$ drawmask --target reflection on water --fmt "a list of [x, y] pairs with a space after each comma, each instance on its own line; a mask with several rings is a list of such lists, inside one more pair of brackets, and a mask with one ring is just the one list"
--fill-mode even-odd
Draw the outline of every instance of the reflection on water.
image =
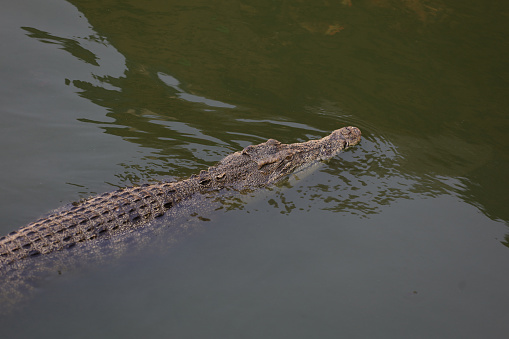
[[[464, 41], [462, 29], [472, 14], [459, 15], [458, 9], [439, 1], [371, 0], [366, 2], [266, 3], [221, 2], [206, 7], [200, 2], [188, 2], [184, 7], [158, 1], [118, 3], [114, 1], [73, 3], [87, 18], [97, 32], [83, 38], [62, 37], [30, 27], [23, 27], [29, 36], [45, 43], [57, 44], [76, 58], [94, 66], [93, 74], [101, 67], [101, 57], [85, 46], [90, 41], [112, 46], [125, 58], [126, 69], [121, 75], [92, 75], [93, 79], [72, 79], [69, 83], [75, 87], [79, 95], [106, 109], [108, 120], [83, 118], [79, 121], [98, 124], [105, 132], [154, 150], [146, 164], [124, 164], [127, 172], [118, 175], [121, 183], [131, 184], [166, 175], [185, 177], [213, 163], [229, 152], [270, 137], [286, 142], [304, 139], [299, 129], [292, 128], [293, 121], [300, 121], [308, 137], [314, 137], [345, 124], [357, 125], [373, 139], [364, 156], [357, 159], [355, 178], [368, 171], [377, 180], [387, 180], [388, 191], [372, 189], [373, 182], [359, 180], [348, 186], [361, 191], [370, 186], [372, 197], [359, 211], [365, 213], [414, 191], [429, 194], [452, 192], [463, 196], [493, 218], [509, 218], [498, 208], [490, 208], [491, 201], [483, 196], [475, 202], [477, 181], [481, 179], [470, 174], [481, 170], [500, 153], [500, 149], [493, 149], [481, 140], [470, 141], [462, 135], [475, 120], [469, 99], [500, 102], [497, 92], [477, 94], [478, 85], [467, 88], [463, 83], [468, 75], [479, 78], [485, 75], [466, 74], [464, 70], [477, 60], [468, 55], [458, 64], [450, 65], [457, 56], [446, 57], [434, 47], [460, 35], [459, 46], [481, 44], [476, 41]], [[498, 135], [483, 123], [480, 132], [491, 137]], [[380, 133], [389, 134], [392, 144], [387, 148]], [[337, 114], [342, 104], [355, 114]], [[315, 190], [325, 193], [339, 188], [326, 186]], [[490, 56], [492, 66], [502, 62], [495, 56]], [[353, 178], [342, 177], [344, 181], [353, 183]], [[242, 134], [242, 140], [232, 139]]]
[[58, 37], [46, 32], [39, 30], [35, 28], [27, 27], [20, 27], [28, 32], [27, 36], [34, 38], [44, 43], [51, 44], [58, 44], [62, 46], [61, 48], [80, 60], [95, 66], [100, 66], [97, 62], [97, 56], [93, 53], [80, 45], [80, 43], [74, 39], [68, 38]]
[[179, 92], [177, 95], [180, 98], [189, 102], [202, 103], [208, 106], [215, 107], [231, 108], [235, 108], [235, 106], [229, 104], [214, 100], [209, 99], [195, 95], [187, 93], [179, 87], [180, 83], [178, 80], [171, 76], [163, 73], [158, 73], [159, 78], [166, 84], [171, 87], [172, 87]]

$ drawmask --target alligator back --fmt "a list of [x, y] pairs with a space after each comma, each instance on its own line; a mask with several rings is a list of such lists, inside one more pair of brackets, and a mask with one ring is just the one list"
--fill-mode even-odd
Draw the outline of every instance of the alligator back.
[[66, 248], [70, 248], [79, 243], [102, 236], [123, 232], [161, 216], [183, 197], [175, 191], [176, 183], [161, 183], [158, 184], [127, 188], [103, 194], [77, 204], [71, 208], [56, 213], [27, 225], [20, 229], [0, 238], [0, 266], [28, 257], [37, 256]]

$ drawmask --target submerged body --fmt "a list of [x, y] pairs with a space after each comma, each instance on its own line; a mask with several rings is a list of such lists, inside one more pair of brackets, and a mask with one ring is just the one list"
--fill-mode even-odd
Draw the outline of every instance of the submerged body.
[[72, 247], [79, 243], [128, 231], [140, 227], [148, 222], [161, 216], [180, 202], [196, 194], [227, 188], [240, 189], [264, 187], [275, 183], [292, 173], [317, 161], [329, 159], [347, 147], [355, 145], [360, 141], [361, 133], [357, 127], [344, 127], [321, 139], [292, 144], [283, 144], [273, 139], [261, 144], [247, 147], [242, 151], [231, 154], [209, 169], [182, 181], [169, 183], [160, 183], [127, 188], [93, 197], [70, 208], [41, 219], [0, 238], [0, 267], [25, 259]]

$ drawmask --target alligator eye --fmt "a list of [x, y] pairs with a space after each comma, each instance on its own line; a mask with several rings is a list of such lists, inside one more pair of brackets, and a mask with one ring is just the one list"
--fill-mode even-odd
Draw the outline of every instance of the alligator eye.
[[294, 156], [294, 154], [290, 154], [286, 156], [286, 160], [292, 160]]
[[203, 178], [205, 179], [201, 179], [199, 182], [199, 184], [205, 186], [209, 184], [210, 184], [211, 180], [210, 178]]

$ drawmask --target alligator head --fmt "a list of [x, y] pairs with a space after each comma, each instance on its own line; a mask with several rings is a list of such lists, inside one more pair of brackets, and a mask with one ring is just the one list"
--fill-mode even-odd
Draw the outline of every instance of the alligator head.
[[[355, 127], [344, 127], [319, 140], [313, 140], [301, 143], [283, 144], [273, 138], [258, 145], [252, 145], [223, 159], [215, 167], [210, 169], [222, 176], [233, 185], [227, 185], [239, 188], [270, 185], [297, 171], [309, 166], [321, 160], [329, 159], [348, 147], [357, 144], [361, 138], [361, 131]], [[232, 174], [236, 178], [231, 178]]]

